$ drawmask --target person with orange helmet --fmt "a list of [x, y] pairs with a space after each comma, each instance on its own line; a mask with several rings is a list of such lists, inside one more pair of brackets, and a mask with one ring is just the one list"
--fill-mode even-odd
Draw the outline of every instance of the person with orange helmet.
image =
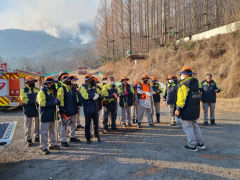
[[[38, 102], [40, 107], [40, 111], [41, 117], [40, 116], [41, 123], [40, 138], [40, 151], [43, 155], [47, 155], [49, 152], [49, 150], [58, 150], [61, 148], [57, 145], [55, 131], [56, 110], [56, 106], [60, 104], [60, 102], [57, 98], [56, 88], [55, 83], [54, 77], [45, 77], [43, 84], [43, 87], [39, 92], [37, 96]], [[48, 151], [47, 147], [49, 141], [50, 146]]]
[[176, 115], [174, 113], [176, 109], [177, 91], [177, 84], [175, 84], [174, 77], [173, 75], [169, 75], [167, 79], [168, 83], [166, 84], [163, 92], [163, 96], [164, 102], [169, 108], [169, 112], [171, 119], [171, 120], [170, 126], [176, 126], [177, 124], [177, 128], [180, 128], [180, 120], [178, 116], [174, 116]]
[[128, 126], [131, 127], [132, 127], [131, 110], [131, 106], [133, 105], [134, 101], [134, 95], [135, 95], [133, 87], [128, 83], [128, 79], [129, 80], [126, 76], [123, 76], [121, 79], [121, 81], [122, 85], [118, 87], [119, 101], [119, 106], [121, 107], [122, 113], [122, 119], [121, 119], [123, 127], [127, 127], [126, 120], [128, 120]]
[[160, 94], [162, 93], [162, 89], [160, 84], [157, 81], [157, 80], [156, 76], [152, 76], [151, 80], [152, 80], [151, 84], [150, 84], [153, 90], [152, 108], [152, 117], [154, 113], [155, 110], [156, 116], [157, 123], [160, 123], [160, 104], [161, 98]]
[[99, 143], [101, 142], [99, 132], [99, 99], [101, 95], [101, 91], [96, 87], [96, 83], [92, 74], [87, 74], [85, 77], [85, 82], [82, 86], [80, 90], [81, 97], [83, 102], [83, 106], [85, 119], [85, 136], [87, 143], [88, 144], [92, 143], [91, 140], [91, 133], [90, 131], [91, 127], [91, 123], [93, 120], [94, 130], [94, 135]]
[[104, 85], [108, 83], [108, 75], [104, 75], [102, 78], [102, 84], [101, 82], [100, 86], [102, 89]]
[[[81, 124], [80, 117], [81, 113], [81, 109], [82, 105], [80, 101], [78, 108], [78, 112], [76, 122], [76, 131], [78, 131], [80, 129], [84, 129], [84, 128]], [[80, 92], [79, 91], [80, 89], [77, 83], [78, 79], [79, 80], [77, 76], [75, 75], [73, 75], [72, 81], [74, 82], [72, 83], [74, 88], [77, 90], [78, 96], [80, 96]]]
[[[99, 86], [101, 90], [105, 87], [104, 86], [108, 83], [108, 75], [103, 75], [102, 80], [102, 81]], [[103, 108], [99, 111], [101, 111], [101, 113], [99, 117], [99, 122], [102, 122], [103, 125], [104, 117], [104, 109]]]
[[108, 132], [109, 131], [108, 124], [108, 120], [110, 113], [111, 115], [111, 128], [114, 132], [115, 131], [117, 130], [116, 123], [117, 116], [117, 112], [118, 104], [117, 106], [118, 91], [117, 86], [116, 86], [114, 77], [110, 77], [109, 79], [109, 83], [108, 83], [104, 86], [102, 90], [103, 104], [104, 113], [103, 115], [104, 119], [103, 122], [104, 132]]
[[78, 110], [78, 106], [80, 106], [80, 101], [79, 94], [76, 88], [73, 86], [72, 82], [73, 76], [68, 75], [70, 74], [66, 74], [61, 77], [62, 85], [58, 90], [57, 93], [57, 98], [58, 98], [60, 102], [59, 109], [61, 117], [62, 122], [61, 120], [60, 136], [61, 146], [64, 147], [68, 147], [69, 145], [66, 138], [67, 134], [67, 127], [70, 126], [70, 142], [72, 142], [77, 143], [81, 141], [76, 137], [75, 133], [76, 129], [76, 121]]
[[25, 133], [24, 133], [26, 144], [29, 148], [32, 144], [31, 130], [32, 124], [34, 121], [34, 142], [39, 142], [39, 119], [38, 106], [36, 100], [37, 94], [39, 91], [39, 89], [35, 87], [35, 82], [37, 82], [37, 81], [33, 76], [29, 76], [27, 77], [26, 78], [25, 86], [20, 92], [20, 98], [23, 104], [24, 120]]
[[181, 79], [177, 93], [177, 100], [176, 105], [177, 105], [175, 113], [176, 116], [180, 116], [182, 121], [182, 127], [187, 137], [188, 144], [184, 147], [185, 150], [192, 151], [198, 151], [198, 149], [206, 150], [206, 146], [204, 144], [203, 139], [200, 128], [199, 129], [198, 121], [200, 114], [200, 105], [201, 93], [199, 83], [197, 79], [193, 77], [194, 72], [193, 74], [192, 68], [188, 67], [183, 67], [181, 72], [180, 73], [180, 77]]
[[135, 96], [133, 105], [131, 110], [132, 114], [132, 117], [133, 123], [138, 123], [138, 119], [139, 107], [139, 94], [137, 92], [137, 86], [139, 85], [139, 81], [135, 80], [132, 86], [133, 86], [134, 92], [135, 93], [134, 96]]
[[138, 123], [138, 128], [141, 128], [142, 126], [142, 121], [144, 113], [145, 111], [147, 116], [149, 124], [149, 127], [154, 127], [153, 121], [152, 118], [151, 98], [153, 94], [153, 90], [149, 82], [150, 77], [149, 79], [148, 75], [143, 75], [142, 78], [142, 83], [139, 84], [137, 90], [140, 95], [139, 106]]

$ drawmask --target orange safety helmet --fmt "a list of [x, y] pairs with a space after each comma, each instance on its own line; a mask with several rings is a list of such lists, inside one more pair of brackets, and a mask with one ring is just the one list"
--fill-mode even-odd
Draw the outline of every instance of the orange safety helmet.
[[182, 68], [182, 72], [183, 71], [187, 70], [192, 71], [192, 68], [187, 66], [185, 66]]
[[24, 83], [33, 82], [37, 82], [37, 80], [32, 76], [27, 76], [26, 79], [27, 81]]
[[147, 76], [149, 75], [147, 75], [146, 74], [142, 76], [142, 80], [147, 79], [151, 79]]
[[60, 72], [58, 79], [59, 81], [62, 80], [63, 76], [65, 75], [69, 75], [69, 73], [65, 72], [61, 73]]
[[156, 76], [153, 76], [151, 77], [152, 81], [157, 81], [157, 80]]
[[44, 82], [43, 83], [45, 84], [55, 82], [53, 83], [57, 82], [55, 81], [53, 76], [49, 76], [44, 78]]
[[178, 73], [183, 74], [187, 74], [185, 75], [195, 74], [192, 72], [192, 68], [190, 67], [184, 66], [181, 71], [181, 72]]
[[99, 79], [95, 77], [94, 79], [95, 83], [101, 83], [97, 80]]
[[66, 74], [61, 77], [62, 82], [64, 82], [70, 78], [71, 78], [73, 77], [68, 75], [70, 74]]
[[129, 81], [128, 80], [130, 79], [125, 76], [122, 76], [121, 81], [121, 82], [125, 80]]
[[104, 75], [102, 79], [103, 80], [107, 80], [108, 79], [108, 75]]
[[173, 75], [169, 75], [167, 79], [168, 80], [173, 79], [175, 77]]
[[86, 75], [85, 76], [85, 82], [89, 80], [95, 78], [91, 75], [93, 74], [88, 74]]

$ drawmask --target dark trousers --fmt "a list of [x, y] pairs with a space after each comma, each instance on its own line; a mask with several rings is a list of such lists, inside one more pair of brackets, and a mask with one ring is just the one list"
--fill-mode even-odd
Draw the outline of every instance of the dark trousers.
[[115, 129], [116, 127], [117, 111], [117, 109], [113, 108], [114, 109], [109, 109], [105, 107], [104, 108], [104, 122], [103, 120], [104, 129], [107, 130], [108, 128], [108, 119], [110, 112], [111, 114], [111, 123], [112, 129]]
[[91, 138], [91, 134], [90, 130], [91, 124], [91, 120], [93, 120], [94, 129], [94, 133], [95, 137], [99, 137], [99, 121], [98, 123], [99, 119], [98, 112], [94, 113], [86, 113], [85, 116], [85, 137], [88, 142]]

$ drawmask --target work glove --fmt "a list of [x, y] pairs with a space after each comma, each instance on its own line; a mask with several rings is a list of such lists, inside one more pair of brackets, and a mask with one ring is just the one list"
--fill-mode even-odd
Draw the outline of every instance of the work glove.
[[99, 97], [99, 96], [96, 92], [93, 98], [93, 100], [97, 100]]
[[148, 96], [150, 96], [152, 95], [148, 92], [146, 92], [144, 93]]

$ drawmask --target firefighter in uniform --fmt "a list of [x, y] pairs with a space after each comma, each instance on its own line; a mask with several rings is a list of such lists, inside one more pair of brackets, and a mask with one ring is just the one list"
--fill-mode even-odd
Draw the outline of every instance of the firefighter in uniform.
[[47, 148], [48, 139], [49, 139], [49, 143], [50, 145], [49, 150], [58, 150], [61, 148], [57, 145], [55, 131], [56, 110], [56, 106], [60, 104], [60, 102], [57, 98], [57, 95], [55, 81], [53, 77], [46, 77], [44, 81], [44, 85], [42, 89], [39, 92], [37, 97], [40, 108], [40, 118], [41, 122], [40, 139], [40, 152], [46, 156], [49, 152]]
[[76, 89], [72, 84], [72, 82], [73, 76], [69, 76], [68, 74], [62, 76], [62, 82], [63, 82], [62, 86], [58, 89], [57, 94], [57, 98], [59, 99], [60, 103], [59, 108], [61, 119], [60, 136], [61, 146], [66, 147], [70, 146], [69, 145], [66, 140], [67, 128], [68, 124], [70, 127], [70, 142], [80, 142], [80, 140], [76, 138], [75, 134], [76, 126], [76, 120], [78, 111], [78, 107], [80, 104], [79, 95]]
[[151, 79], [152, 79], [151, 86], [153, 90], [152, 107], [152, 118], [154, 114], [154, 112], [156, 113], [156, 117], [157, 123], [160, 123], [160, 102], [161, 98], [160, 94], [162, 93], [162, 89], [160, 84], [158, 82], [157, 84], [157, 79], [154, 75]]
[[104, 111], [104, 119], [103, 123], [104, 127], [104, 131], [109, 131], [108, 126], [108, 118], [111, 113], [111, 126], [112, 130], [116, 130], [118, 128], [116, 128], [117, 110], [117, 105], [118, 91], [116, 87], [115, 82], [113, 77], [110, 77], [109, 79], [109, 83], [106, 84], [102, 90], [103, 105]]
[[[102, 82], [97, 86], [102, 90], [104, 86], [108, 83], [108, 75], [104, 75], [102, 78]], [[104, 108], [103, 108], [98, 112], [102, 112], [101, 113], [99, 117], [99, 122], [102, 122], [103, 124], [104, 116]]]
[[178, 88], [177, 85], [174, 80], [174, 76], [170, 75], [169, 75], [167, 79], [168, 82], [165, 87], [163, 93], [164, 102], [166, 103], [169, 108], [170, 118], [171, 116], [171, 121], [170, 126], [177, 126], [178, 128], [182, 127], [180, 125], [180, 121], [179, 117], [174, 114], [176, 109], [177, 91]]
[[82, 101], [83, 105], [85, 120], [85, 137], [88, 144], [92, 143], [91, 142], [91, 131], [90, 133], [91, 122], [93, 119], [94, 129], [94, 134], [97, 139], [99, 143], [101, 142], [99, 134], [99, 113], [98, 115], [99, 109], [99, 98], [101, 93], [99, 90], [99, 88], [96, 88], [96, 83], [93, 76], [91, 74], [87, 74], [85, 77], [85, 84], [83, 84], [80, 90], [81, 97], [83, 102]]
[[[76, 123], [76, 131], [80, 129], [84, 129], [85, 128], [81, 125], [80, 120], [81, 110], [82, 104], [80, 103], [78, 107], [78, 111]], [[73, 76], [72, 82], [73, 81], [74, 82], [73, 85], [77, 91], [78, 95], [79, 97], [80, 95], [79, 89], [80, 91], [80, 89], [77, 83], [78, 80], [80, 80], [76, 77], [78, 76]]]
[[25, 137], [26, 144], [29, 148], [32, 144], [31, 130], [33, 121], [34, 121], [34, 142], [39, 142], [39, 120], [38, 109], [36, 101], [37, 94], [39, 91], [39, 89], [35, 87], [35, 82], [37, 82], [37, 81], [34, 77], [30, 76], [29, 76], [25, 79], [27, 80], [25, 83], [25, 88], [20, 91], [20, 98], [23, 104], [24, 119]]
[[124, 75], [121, 79], [122, 85], [118, 88], [119, 100], [119, 104], [122, 110], [122, 121], [123, 127], [126, 127], [126, 120], [128, 120], [128, 126], [131, 127], [132, 127], [131, 110], [131, 106], [133, 105], [134, 101], [134, 97], [135, 95], [133, 87], [129, 84], [128, 85], [128, 81], [129, 79], [125, 76]]
[[140, 95], [139, 106], [138, 123], [138, 128], [141, 128], [142, 126], [142, 121], [144, 113], [145, 111], [147, 116], [149, 124], [149, 127], [154, 127], [153, 121], [152, 118], [151, 100], [151, 98], [153, 94], [153, 90], [149, 83], [149, 79], [148, 75], [143, 75], [142, 78], [142, 83], [139, 84], [137, 90]]
[[175, 113], [176, 116], [180, 116], [182, 121], [182, 127], [187, 137], [188, 143], [188, 145], [184, 146], [185, 150], [192, 151], [196, 151], [199, 149], [206, 149], [206, 146], [204, 145], [203, 138], [201, 132], [201, 131], [198, 125], [198, 119], [200, 115], [200, 100], [201, 96], [199, 83], [197, 79], [192, 77], [193, 73], [192, 68], [188, 67], [183, 67], [181, 73], [180, 71], [181, 79], [177, 94], [177, 100], [176, 105], [177, 105]]
[[139, 83], [136, 79], [133, 84], [133, 87], [135, 95], [134, 102], [131, 110], [132, 112], [132, 117], [133, 123], [138, 123], [138, 119], [139, 107], [139, 94], [137, 92], [137, 88], [139, 84]]

